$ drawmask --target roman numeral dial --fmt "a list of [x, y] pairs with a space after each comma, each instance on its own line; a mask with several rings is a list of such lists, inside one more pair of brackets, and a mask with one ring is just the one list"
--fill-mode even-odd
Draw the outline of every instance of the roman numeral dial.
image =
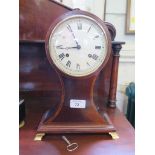
[[57, 24], [53, 31], [49, 40], [49, 43], [50, 55], [57, 68], [63, 72], [69, 75], [79, 77], [88, 75], [96, 71], [102, 64], [103, 63], [106, 56], [106, 45], [106, 37], [105, 33], [99, 24], [89, 17], [85, 16], [72, 16], [72, 17], [64, 19], [64, 20]]
[[82, 23], [79, 21], [77, 24], [77, 26], [78, 30], [82, 30]]
[[65, 57], [65, 54], [63, 53], [62, 52], [59, 56], [59, 57], [62, 61]]
[[69, 67], [71, 66], [71, 61], [67, 61], [66, 66]]
[[95, 46], [95, 49], [101, 49], [101, 46]]
[[78, 64], [76, 64], [76, 69], [79, 70], [80, 70], [80, 65]]
[[70, 25], [68, 23], [67, 28], [70, 32], [72, 32], [72, 29]]
[[93, 59], [96, 60], [98, 59], [98, 55], [94, 54], [88, 54], [88, 57]]

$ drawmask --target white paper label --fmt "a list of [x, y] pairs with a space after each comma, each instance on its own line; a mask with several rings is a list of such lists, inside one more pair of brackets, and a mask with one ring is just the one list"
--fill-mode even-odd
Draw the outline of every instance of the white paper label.
[[79, 100], [71, 99], [70, 102], [70, 108], [86, 108], [86, 100]]

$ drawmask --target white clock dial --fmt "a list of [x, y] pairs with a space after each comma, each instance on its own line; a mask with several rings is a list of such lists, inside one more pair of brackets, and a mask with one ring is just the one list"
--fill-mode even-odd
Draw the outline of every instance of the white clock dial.
[[67, 74], [73, 76], [78, 77], [85, 76], [89, 75], [94, 72], [101, 66], [104, 61], [107, 54], [107, 38], [105, 33], [100, 24], [96, 22], [92, 18], [82, 15], [74, 15], [58, 23], [55, 27], [50, 36], [49, 41], [49, 53], [52, 60], [58, 69]]

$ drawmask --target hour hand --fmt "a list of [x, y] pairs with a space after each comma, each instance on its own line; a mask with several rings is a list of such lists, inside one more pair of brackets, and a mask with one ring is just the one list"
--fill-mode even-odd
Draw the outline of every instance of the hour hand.
[[71, 47], [62, 47], [62, 45], [59, 45], [55, 47], [58, 49], [67, 49], [65, 50], [72, 49], [80, 49], [82, 47], [80, 45]]
[[62, 45], [59, 45], [55, 47], [58, 49], [64, 49], [66, 48], [62, 47]]
[[77, 49], [80, 49], [81, 47], [82, 46], [78, 45], [74, 47], [65, 47], [68, 49], [75, 49], [73, 48]]

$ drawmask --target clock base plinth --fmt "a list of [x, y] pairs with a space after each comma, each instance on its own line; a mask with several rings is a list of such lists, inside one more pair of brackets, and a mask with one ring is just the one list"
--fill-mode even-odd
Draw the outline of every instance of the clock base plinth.
[[[55, 110], [52, 108], [47, 111], [43, 116], [39, 125], [37, 132], [42, 133], [60, 134], [67, 133], [107, 133], [111, 132], [116, 131], [109, 118], [105, 111], [99, 112], [96, 108], [96, 104], [94, 103], [93, 96], [93, 91], [94, 85], [96, 78], [97, 74], [88, 78], [80, 79], [68, 79], [68, 77], [63, 77], [61, 78], [62, 90], [62, 94], [60, 103], [55, 108]], [[76, 104], [74, 103], [78, 103], [78, 107]]]
[[37, 132], [40, 133], [60, 134], [65, 133], [107, 133], [116, 131], [114, 127], [110, 121], [108, 116], [105, 112], [101, 115], [104, 117], [100, 117], [103, 119], [103, 122], [101, 123], [93, 121], [88, 121], [90, 120], [78, 122], [70, 121], [67, 122], [62, 120], [61, 123], [59, 120], [59, 122], [54, 120], [47, 123], [45, 123], [47, 120], [48, 112], [46, 112], [43, 116], [38, 128]]

